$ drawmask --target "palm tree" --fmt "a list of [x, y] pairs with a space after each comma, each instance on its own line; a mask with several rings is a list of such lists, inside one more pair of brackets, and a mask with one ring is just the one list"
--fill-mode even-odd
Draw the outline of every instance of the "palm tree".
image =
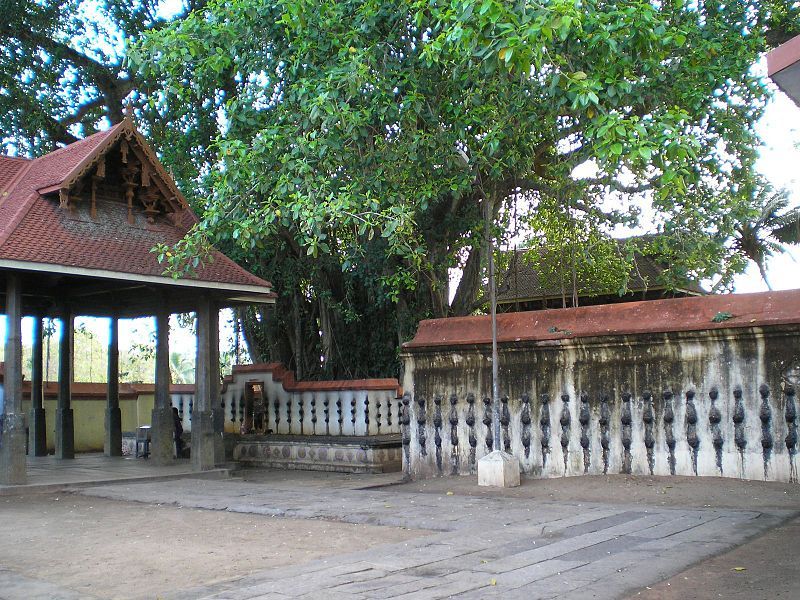
[[172, 382], [178, 384], [192, 383], [194, 380], [194, 364], [192, 360], [186, 356], [178, 352], [172, 352], [170, 355], [170, 371]]
[[752, 221], [742, 223], [736, 226], [736, 238], [734, 245], [744, 256], [756, 264], [762, 277], [768, 288], [772, 289], [766, 274], [766, 260], [776, 253], [786, 252], [786, 244], [800, 244], [800, 207], [796, 207], [786, 210], [789, 204], [786, 192], [782, 190], [775, 192], [766, 188], [759, 193], [759, 198], [762, 202], [758, 216]]

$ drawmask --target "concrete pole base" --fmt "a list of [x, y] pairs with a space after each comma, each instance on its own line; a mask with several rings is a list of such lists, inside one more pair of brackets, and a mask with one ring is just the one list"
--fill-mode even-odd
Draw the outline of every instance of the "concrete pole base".
[[172, 408], [168, 407], [165, 408], [155, 408], [152, 410], [150, 456], [154, 464], [159, 465], [166, 465], [174, 463], [174, 422]]
[[478, 486], [507, 487], [516, 487], [520, 485], [520, 472], [519, 461], [515, 456], [499, 450], [495, 450], [478, 460]]
[[35, 408], [30, 410], [29, 423], [29, 454], [32, 456], [46, 456], [47, 454], [45, 409], [41, 408]]
[[75, 455], [74, 444], [74, 426], [73, 409], [64, 409], [60, 408], [56, 410], [55, 453], [57, 458], [62, 459], [74, 459]]
[[0, 416], [0, 484], [11, 485], [25, 484], [27, 479], [26, 466], [25, 445], [26, 439], [24, 414], [7, 413]]
[[115, 457], [122, 456], [122, 442], [121, 419], [121, 412], [120, 408], [107, 408], [105, 416], [105, 428], [104, 451], [104, 456]]

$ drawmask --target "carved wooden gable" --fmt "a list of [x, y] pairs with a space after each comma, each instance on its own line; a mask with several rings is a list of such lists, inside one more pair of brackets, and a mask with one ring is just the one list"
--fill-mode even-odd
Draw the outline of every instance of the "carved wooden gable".
[[97, 218], [97, 202], [101, 200], [121, 202], [127, 205], [128, 223], [135, 224], [135, 212], [142, 212], [151, 224], [160, 216], [175, 219], [177, 214], [187, 207], [187, 203], [146, 142], [131, 125], [122, 127], [116, 135], [74, 169], [58, 186], [59, 205], [62, 209], [73, 210], [81, 205], [88, 206], [93, 219]]

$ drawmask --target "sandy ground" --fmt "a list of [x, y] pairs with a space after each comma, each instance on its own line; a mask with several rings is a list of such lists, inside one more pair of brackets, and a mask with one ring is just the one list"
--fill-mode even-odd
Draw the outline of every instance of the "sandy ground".
[[774, 529], [732, 551], [707, 560], [665, 581], [639, 592], [630, 598], [638, 600], [685, 600], [689, 598], [700, 600], [709, 600], [721, 598], [728, 600], [795, 600], [800, 598], [800, 578], [797, 573], [800, 562], [800, 519], [795, 519], [782, 526]]
[[793, 483], [746, 481], [731, 478], [697, 477], [650, 477], [642, 476], [611, 475], [537, 479], [523, 478], [521, 487], [508, 489], [492, 488], [477, 488], [477, 477], [456, 477], [432, 479], [384, 488], [388, 491], [393, 490], [415, 491], [426, 493], [445, 493], [451, 490], [454, 494], [478, 496], [498, 496], [547, 501], [629, 504], [671, 507], [706, 507], [748, 509], [777, 509], [800, 511], [800, 485]]
[[24, 575], [70, 588], [82, 594], [116, 598], [155, 598], [161, 593], [238, 577], [254, 571], [365, 549], [374, 545], [404, 541], [428, 533], [397, 528], [283, 518], [111, 501], [71, 495], [0, 496], [0, 565]]

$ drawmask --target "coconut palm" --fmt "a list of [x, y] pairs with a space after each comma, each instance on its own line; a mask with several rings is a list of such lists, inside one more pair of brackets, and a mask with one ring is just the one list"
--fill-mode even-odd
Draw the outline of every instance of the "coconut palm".
[[768, 288], [772, 289], [766, 275], [766, 260], [776, 253], [782, 253], [786, 251], [786, 244], [800, 244], [800, 207], [796, 207], [786, 210], [790, 203], [784, 190], [775, 192], [766, 188], [758, 195], [763, 198], [761, 207], [757, 216], [754, 220], [740, 224], [736, 228], [736, 236], [735, 247], [747, 258], [756, 264], [762, 277]]
[[179, 384], [192, 383], [194, 380], [194, 362], [186, 356], [178, 352], [170, 352], [170, 372], [173, 383]]

